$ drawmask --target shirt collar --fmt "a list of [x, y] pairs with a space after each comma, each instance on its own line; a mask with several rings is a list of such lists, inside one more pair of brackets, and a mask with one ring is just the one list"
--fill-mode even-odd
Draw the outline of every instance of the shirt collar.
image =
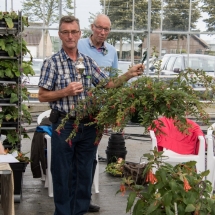
[[[69, 59], [71, 60], [71, 59], [64, 50], [63, 47], [60, 51], [60, 55], [61, 61], [65, 61]], [[77, 59], [80, 57], [82, 57], [82, 56], [78, 50]]]
[[108, 50], [106, 46], [105, 47], [105, 42], [103, 42], [102, 46], [100, 48], [96, 48], [94, 45], [91, 39], [92, 34], [89, 38], [89, 46], [90, 44], [91, 48], [94, 48], [98, 49], [96, 50], [100, 52], [104, 55], [106, 55], [108, 52]]

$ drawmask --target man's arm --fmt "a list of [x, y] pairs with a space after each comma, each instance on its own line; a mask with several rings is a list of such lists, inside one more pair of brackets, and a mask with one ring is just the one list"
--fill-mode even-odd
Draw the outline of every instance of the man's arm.
[[132, 67], [124, 74], [119, 77], [117, 78], [119, 79], [111, 80], [109, 81], [105, 87], [106, 88], [113, 88], [121, 86], [124, 82], [126, 82], [130, 79], [136, 76], [142, 75], [143, 72], [145, 67], [143, 64], [138, 64]]
[[44, 88], [40, 87], [39, 88], [38, 98], [40, 102], [51, 102], [56, 101], [62, 98], [69, 96], [74, 96], [80, 94], [83, 90], [83, 85], [79, 82], [72, 82], [65, 88], [60, 90], [52, 91], [48, 90]]

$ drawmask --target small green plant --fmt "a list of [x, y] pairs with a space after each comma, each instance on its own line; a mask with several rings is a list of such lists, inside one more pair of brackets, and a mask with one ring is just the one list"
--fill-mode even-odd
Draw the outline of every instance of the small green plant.
[[196, 161], [192, 161], [184, 163], [181, 163], [175, 166], [165, 163], [165, 156], [162, 156], [163, 152], [158, 152], [156, 148], [149, 153], [142, 155], [147, 158], [148, 162], [147, 166], [143, 173], [146, 177], [147, 186], [137, 185], [133, 184], [133, 181], [129, 181], [129, 179], [123, 179], [120, 189], [117, 193], [121, 192], [124, 195], [126, 191], [129, 191], [129, 195], [127, 201], [127, 205], [126, 212], [131, 211], [132, 215], [159, 215], [163, 214], [170, 215], [209, 215], [215, 214], [215, 198], [211, 196], [212, 188], [211, 183], [204, 178], [209, 174], [209, 170], [197, 174], [195, 166]]
[[120, 158], [118, 158], [116, 162], [109, 163], [106, 167], [105, 170], [106, 172], [114, 176], [123, 176], [123, 167], [125, 162], [124, 159]]
[[[15, 19], [17, 21], [19, 17], [19, 13], [18, 15], [15, 11], [8, 12], [4, 12], [0, 11], [0, 20], [4, 20], [6, 23], [8, 28], [12, 28], [14, 27], [14, 23]], [[26, 26], [28, 27], [29, 25], [28, 21], [28, 17], [23, 16], [21, 17], [22, 19], [23, 27]]]

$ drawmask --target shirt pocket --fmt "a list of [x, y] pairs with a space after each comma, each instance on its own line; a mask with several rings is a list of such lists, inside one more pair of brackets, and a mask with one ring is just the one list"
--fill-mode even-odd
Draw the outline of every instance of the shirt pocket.
[[64, 75], [59, 75], [58, 78], [58, 89], [63, 89], [68, 86], [68, 79], [70, 79], [70, 78], [68, 75], [67, 77], [65, 73]]

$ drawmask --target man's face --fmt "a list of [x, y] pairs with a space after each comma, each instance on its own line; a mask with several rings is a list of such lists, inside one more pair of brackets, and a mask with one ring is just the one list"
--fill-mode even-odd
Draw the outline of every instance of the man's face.
[[91, 28], [93, 32], [93, 38], [95, 42], [99, 43], [103, 43], [107, 38], [111, 28], [110, 27], [110, 21], [107, 19], [98, 19], [97, 22], [91, 25]]
[[80, 39], [81, 33], [79, 26], [76, 22], [71, 22], [73, 23], [62, 23], [62, 25], [60, 27], [58, 34], [61, 40], [62, 40], [62, 44], [65, 49], [73, 49], [77, 47], [78, 40]]

